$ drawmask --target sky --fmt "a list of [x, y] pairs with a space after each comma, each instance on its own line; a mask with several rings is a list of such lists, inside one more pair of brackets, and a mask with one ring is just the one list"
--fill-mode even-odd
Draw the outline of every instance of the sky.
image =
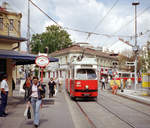
[[[31, 0], [59, 24], [64, 27], [73, 28], [71, 29], [76, 29], [88, 32], [92, 32], [100, 34], [100, 35], [91, 34], [89, 37], [87, 33], [76, 32], [76, 31], [67, 30], [73, 42], [87, 42], [96, 47], [105, 47], [105, 49], [113, 50], [116, 52], [120, 52], [124, 50], [128, 49], [132, 50], [132, 47], [129, 46], [120, 41], [119, 42], [119, 38], [129, 42], [134, 45], [134, 38], [131, 38], [135, 35], [134, 32], [134, 21], [135, 7], [131, 4], [136, 0]], [[150, 40], [149, 34], [150, 36], [150, 0], [139, 0], [140, 4], [137, 7], [137, 30], [138, 36], [141, 32], [145, 35], [138, 37], [137, 42], [138, 45], [141, 46], [147, 42], [145, 41]], [[40, 33], [44, 32], [46, 26], [56, 24], [48, 18], [42, 13], [34, 6], [30, 2], [30, 11], [31, 9], [30, 18], [31, 34]], [[22, 18], [21, 31], [22, 37], [26, 37], [27, 33], [27, 6], [28, 0], [0, 0], [0, 4], [5, 1], [8, 2], [10, 6], [14, 11], [22, 13]], [[22, 50], [26, 50], [25, 44], [22, 44]]]

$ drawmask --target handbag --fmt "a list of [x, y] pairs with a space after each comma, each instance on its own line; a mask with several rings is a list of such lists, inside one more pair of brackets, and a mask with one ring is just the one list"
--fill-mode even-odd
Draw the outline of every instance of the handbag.
[[27, 116], [28, 119], [31, 119], [31, 114], [30, 107], [28, 107]]
[[29, 105], [27, 105], [25, 110], [24, 113], [24, 117], [28, 118], [26, 119], [31, 119], [31, 110]]
[[24, 117], [27, 117], [28, 108], [27, 106], [24, 112]]

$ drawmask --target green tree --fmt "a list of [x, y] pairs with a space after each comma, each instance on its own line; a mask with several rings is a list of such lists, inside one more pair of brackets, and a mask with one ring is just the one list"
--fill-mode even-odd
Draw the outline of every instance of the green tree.
[[42, 52], [42, 53], [44, 52], [46, 47], [48, 47], [48, 53], [51, 53], [57, 50], [59, 50], [67, 47], [71, 45], [72, 45], [72, 40], [71, 42], [70, 36], [67, 32], [67, 31], [64, 30], [60, 27], [55, 25], [51, 25], [51, 26], [46, 27], [46, 31], [41, 34], [35, 34], [32, 36], [31, 45], [31, 52], [34, 53]]

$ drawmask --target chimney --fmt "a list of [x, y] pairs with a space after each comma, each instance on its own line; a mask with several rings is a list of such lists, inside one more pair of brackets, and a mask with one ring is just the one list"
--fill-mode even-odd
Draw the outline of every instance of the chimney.
[[8, 3], [7, 2], [3, 2], [2, 4], [2, 8], [7, 9], [8, 7]]

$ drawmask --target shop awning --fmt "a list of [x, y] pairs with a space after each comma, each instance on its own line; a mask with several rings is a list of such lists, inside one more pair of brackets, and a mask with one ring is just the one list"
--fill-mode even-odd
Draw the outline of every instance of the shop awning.
[[[10, 50], [6, 50], [0, 49], [0, 58], [5, 58], [5, 59], [9, 58], [15, 60], [16, 64], [16, 65], [20, 65], [33, 64], [35, 63], [35, 59], [38, 55], [29, 54], [21, 53], [16, 51]], [[53, 58], [51, 57], [49, 58], [50, 62], [56, 62], [59, 60], [57, 58]]]

